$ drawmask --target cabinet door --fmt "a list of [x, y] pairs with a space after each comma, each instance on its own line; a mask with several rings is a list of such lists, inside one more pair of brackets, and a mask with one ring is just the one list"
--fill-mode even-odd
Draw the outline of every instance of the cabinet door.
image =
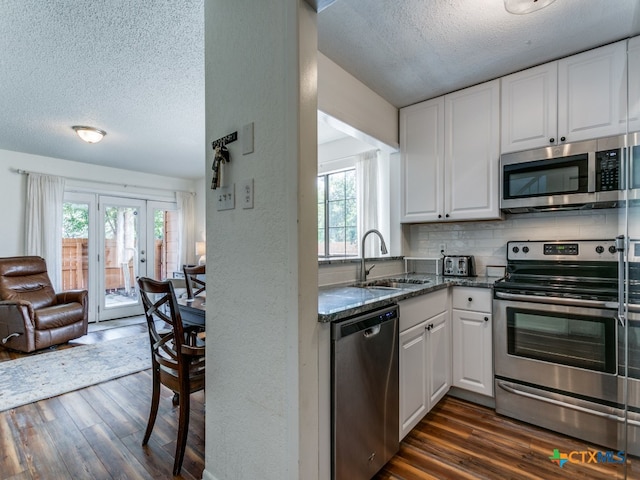
[[451, 324], [449, 321], [449, 312], [444, 312], [427, 320], [427, 365], [428, 374], [427, 372], [428, 385], [427, 390], [429, 410], [447, 393], [451, 386]]
[[629, 39], [628, 48], [628, 92], [629, 96], [628, 101], [628, 132], [640, 131], [640, 36]]
[[492, 219], [500, 218], [498, 203], [499, 198], [498, 177], [499, 145], [499, 79], [445, 95], [445, 219], [452, 220]]
[[427, 384], [426, 367], [427, 363], [425, 342], [426, 336], [426, 322], [423, 322], [399, 334], [400, 350], [399, 354], [400, 422], [400, 440], [421, 420], [428, 410], [427, 401]]
[[557, 62], [552, 62], [503, 77], [501, 81], [501, 152], [504, 153], [542, 147], [557, 144]]
[[400, 136], [402, 167], [402, 222], [432, 221], [443, 215], [443, 208], [444, 122], [444, 97], [433, 99], [400, 110]]
[[566, 137], [566, 142], [570, 142], [625, 133], [626, 129], [627, 86], [626, 79], [626, 41], [622, 41], [559, 60], [558, 65], [558, 137]]
[[491, 314], [453, 309], [452, 314], [453, 358], [453, 385], [460, 388], [493, 397], [493, 360]]

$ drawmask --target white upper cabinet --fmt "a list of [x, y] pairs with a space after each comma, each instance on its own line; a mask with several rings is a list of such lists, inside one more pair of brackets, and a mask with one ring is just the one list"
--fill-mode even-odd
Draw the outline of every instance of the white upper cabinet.
[[445, 189], [444, 214], [445, 220], [475, 220], [500, 218], [498, 188], [499, 146], [500, 124], [499, 119], [500, 91], [499, 79], [445, 95], [445, 174], [444, 181]]
[[557, 143], [557, 62], [553, 62], [510, 75], [502, 78], [502, 103], [501, 112], [502, 124], [501, 153], [530, 149]]
[[628, 131], [633, 132], [640, 131], [640, 36], [629, 39], [628, 48]]
[[401, 109], [400, 114], [400, 131], [403, 174], [402, 221], [407, 223], [419, 222], [472, 220], [500, 218], [498, 202], [499, 113], [499, 81], [495, 80]]
[[622, 41], [507, 76], [502, 78], [502, 130], [501, 152], [503, 153], [620, 134], [624, 134], [626, 130], [627, 94], [626, 66], [626, 41]]
[[626, 133], [627, 76], [626, 71], [626, 41], [622, 41], [560, 60], [558, 66], [558, 131], [561, 142], [564, 136], [567, 142], [571, 142]]
[[444, 209], [443, 179], [444, 173], [444, 96], [420, 103], [400, 110], [400, 139], [403, 170], [402, 200], [403, 222], [417, 222], [437, 219]]

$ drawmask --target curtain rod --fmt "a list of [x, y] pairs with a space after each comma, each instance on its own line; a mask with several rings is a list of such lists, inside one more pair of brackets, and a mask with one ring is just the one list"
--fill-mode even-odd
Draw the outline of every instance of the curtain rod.
[[[176, 189], [172, 189], [161, 187], [154, 187], [131, 184], [125, 184], [121, 183], [98, 180], [89, 180], [85, 178], [65, 176], [53, 175], [69, 180], [82, 181], [84, 182], [121, 186], [125, 188], [137, 188], [160, 191], [179, 192], [188, 193], [195, 196], [195, 192]], [[53, 174], [50, 174], [39, 172], [25, 170], [23, 169], [13, 168], [11, 169], [14, 173], [26, 175], [30, 174], [49, 175]]]

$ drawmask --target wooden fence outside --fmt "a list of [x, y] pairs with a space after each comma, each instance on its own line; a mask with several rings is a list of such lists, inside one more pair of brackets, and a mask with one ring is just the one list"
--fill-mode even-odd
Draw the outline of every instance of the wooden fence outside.
[[[82, 289], [88, 289], [88, 238], [63, 238], [62, 269], [63, 290]], [[127, 264], [128, 286], [123, 273], [125, 268], [117, 263], [117, 251], [115, 238], [111, 240], [105, 240], [105, 291], [118, 291], [135, 285], [134, 271], [132, 261]], [[154, 267], [154, 278], [160, 279], [167, 278], [167, 267], [175, 269], [175, 261], [167, 263], [167, 257], [176, 257], [163, 249], [163, 240], [155, 240], [154, 246], [156, 263]]]

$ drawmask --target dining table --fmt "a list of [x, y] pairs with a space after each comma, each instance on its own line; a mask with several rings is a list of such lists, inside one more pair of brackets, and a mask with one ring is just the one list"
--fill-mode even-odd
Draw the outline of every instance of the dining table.
[[205, 326], [206, 300], [206, 296], [197, 296], [191, 299], [185, 298], [178, 298], [177, 301], [180, 312], [182, 318], [183, 324], [195, 326]]

